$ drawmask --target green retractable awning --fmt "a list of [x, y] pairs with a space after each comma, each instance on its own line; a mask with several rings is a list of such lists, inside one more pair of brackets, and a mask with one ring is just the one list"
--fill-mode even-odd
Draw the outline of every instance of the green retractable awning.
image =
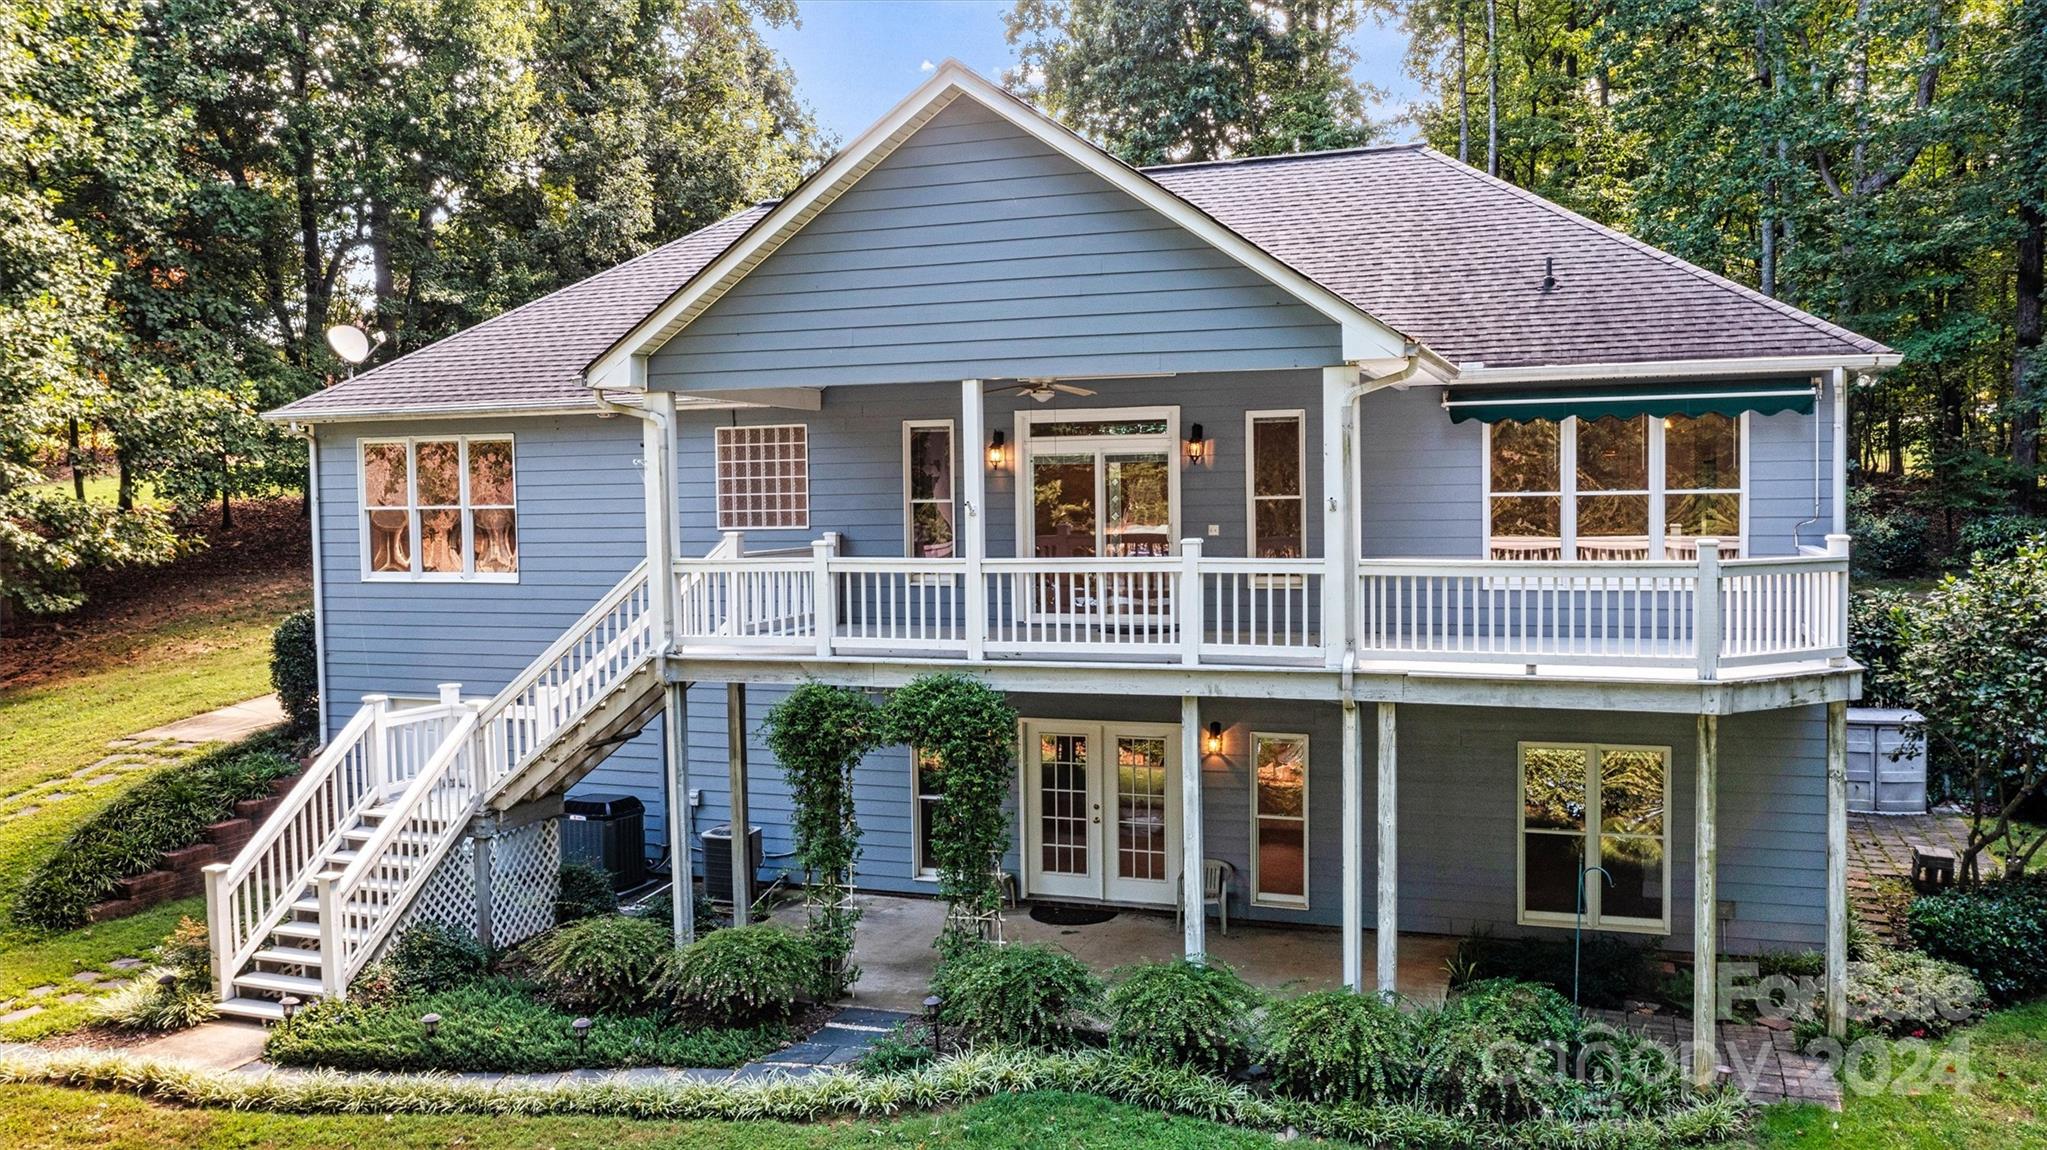
[[1783, 412], [1812, 413], [1815, 403], [1815, 389], [1807, 377], [1727, 381], [1669, 381], [1618, 385], [1597, 383], [1535, 388], [1451, 388], [1444, 402], [1452, 421], [1557, 420], [1570, 416], [1583, 418], [1720, 414], [1733, 416], [1749, 410], [1766, 415]]

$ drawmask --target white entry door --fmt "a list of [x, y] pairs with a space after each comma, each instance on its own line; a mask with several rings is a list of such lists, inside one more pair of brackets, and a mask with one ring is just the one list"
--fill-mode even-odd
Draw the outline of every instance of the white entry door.
[[1163, 724], [1096, 724], [1033, 720], [1025, 724], [1024, 768], [1026, 881], [1029, 893], [1053, 897], [1169, 905], [1174, 903], [1180, 856], [1179, 729]]

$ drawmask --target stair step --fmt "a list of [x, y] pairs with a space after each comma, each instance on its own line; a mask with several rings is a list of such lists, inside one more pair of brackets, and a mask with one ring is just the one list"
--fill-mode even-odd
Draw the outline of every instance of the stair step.
[[274, 1000], [238, 996], [220, 1001], [217, 1005], [219, 1014], [265, 1021], [280, 1021], [283, 1016], [282, 1006]]
[[[300, 920], [281, 923], [271, 931], [272, 935], [284, 939], [318, 942], [321, 937], [321, 924], [316, 920]], [[361, 938], [364, 932], [360, 931], [350, 931], [351, 938]]]
[[253, 960], [275, 963], [317, 967], [321, 965], [324, 957], [319, 950], [284, 947], [269, 947], [258, 950], [251, 956]]
[[319, 995], [324, 988], [318, 979], [267, 972], [247, 972], [237, 975], [232, 981], [235, 987], [269, 991], [303, 997]]
[[[359, 850], [360, 845], [369, 841], [377, 832], [376, 826], [361, 826], [344, 831], [343, 838], [353, 844], [352, 850]], [[416, 832], [405, 832], [396, 837], [396, 841], [411, 843], [421, 843], [430, 842], [439, 836]]]

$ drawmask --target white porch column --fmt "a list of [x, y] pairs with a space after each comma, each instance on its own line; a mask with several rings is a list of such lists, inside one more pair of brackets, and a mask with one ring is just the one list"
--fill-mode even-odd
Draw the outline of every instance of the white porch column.
[[690, 824], [688, 752], [687, 683], [666, 683], [663, 720], [666, 773], [667, 830], [673, 898], [672, 923], [675, 944], [679, 949], [694, 940], [693, 865], [689, 830]]
[[1183, 696], [1181, 700], [1181, 780], [1180, 795], [1182, 842], [1181, 858], [1184, 937], [1184, 953], [1187, 960], [1199, 962], [1205, 957], [1204, 872], [1205, 851], [1202, 821], [1202, 757], [1200, 707], [1196, 696]]
[[731, 815], [731, 868], [735, 926], [747, 923], [753, 896], [754, 874], [750, 854], [749, 816], [747, 794], [746, 688], [744, 683], [734, 682], [727, 686], [728, 776], [730, 792], [729, 805]]
[[1718, 1060], [1716, 1005], [1718, 932], [1717, 864], [1717, 716], [1702, 714], [1697, 717], [1694, 941], [1693, 1080], [1702, 1087], [1713, 1083]]
[[668, 646], [672, 635], [674, 585], [673, 562], [676, 552], [673, 533], [674, 489], [670, 449], [675, 396], [666, 392], [648, 392], [641, 398], [649, 418], [642, 421], [642, 458], [644, 515], [649, 586], [648, 612], [657, 648]]
[[1395, 703], [1383, 701], [1377, 704], [1377, 837], [1376, 986], [1381, 995], [1391, 997], [1397, 989], [1398, 938], [1397, 909], [1398, 885], [1397, 862], [1397, 736]]
[[963, 525], [965, 572], [966, 649], [969, 661], [982, 660], [987, 626], [986, 585], [981, 565], [986, 557], [986, 436], [983, 387], [981, 379], [962, 380], [960, 438], [960, 466], [963, 482], [962, 503], [966, 519]]
[[1342, 862], [1342, 977], [1345, 988], [1361, 992], [1363, 988], [1362, 930], [1363, 878], [1365, 867], [1363, 840], [1362, 769], [1357, 705], [1353, 698], [1346, 697], [1341, 705], [1342, 727], [1340, 767], [1342, 804], [1341, 838]]
[[1846, 701], [1828, 703], [1826, 747], [1827, 869], [1825, 952], [1826, 1003], [1829, 1034], [1837, 1038], [1846, 1037], [1848, 945], [1847, 856]]
[[1355, 464], [1353, 423], [1357, 404], [1353, 391], [1361, 376], [1357, 365], [1340, 365], [1323, 368], [1321, 419], [1322, 455], [1324, 584], [1321, 607], [1322, 629], [1327, 667], [1339, 670], [1352, 636], [1351, 614], [1347, 608], [1352, 593], [1358, 547], [1356, 530], [1357, 510], [1351, 491]]

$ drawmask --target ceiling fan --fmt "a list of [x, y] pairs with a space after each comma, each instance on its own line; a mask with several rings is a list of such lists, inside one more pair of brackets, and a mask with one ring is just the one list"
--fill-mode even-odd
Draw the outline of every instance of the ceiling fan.
[[996, 394], [1012, 392], [1032, 399], [1040, 403], [1048, 402], [1061, 393], [1082, 398], [1098, 394], [1095, 390], [1072, 384], [1040, 379], [1036, 380], [1026, 379], [1016, 385], [995, 389]]

